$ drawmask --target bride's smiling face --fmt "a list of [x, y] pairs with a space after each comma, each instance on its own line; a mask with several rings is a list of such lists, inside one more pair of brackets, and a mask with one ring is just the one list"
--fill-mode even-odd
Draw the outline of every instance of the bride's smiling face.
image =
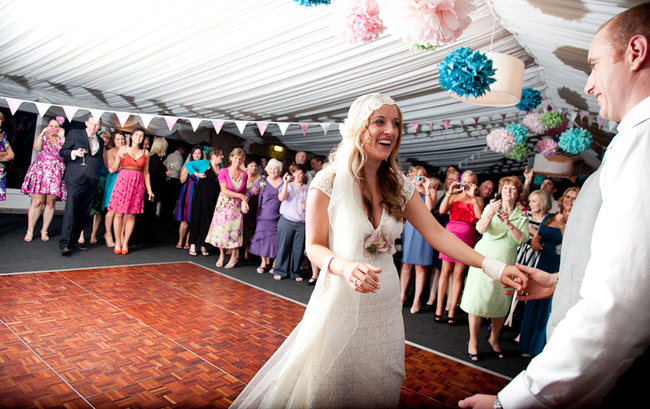
[[388, 159], [393, 151], [396, 147], [399, 141], [400, 130], [402, 125], [399, 116], [398, 108], [394, 105], [384, 105], [374, 111], [370, 117], [368, 128], [363, 138], [363, 149], [367, 156], [368, 160], [374, 160], [383, 161]]

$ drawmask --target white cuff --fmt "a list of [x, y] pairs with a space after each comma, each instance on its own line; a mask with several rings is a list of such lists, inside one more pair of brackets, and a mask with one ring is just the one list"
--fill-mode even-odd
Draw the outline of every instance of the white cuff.
[[507, 265], [501, 261], [490, 259], [486, 257], [482, 264], [482, 268], [485, 274], [492, 279], [492, 283], [496, 282], [500, 282], [501, 276]]

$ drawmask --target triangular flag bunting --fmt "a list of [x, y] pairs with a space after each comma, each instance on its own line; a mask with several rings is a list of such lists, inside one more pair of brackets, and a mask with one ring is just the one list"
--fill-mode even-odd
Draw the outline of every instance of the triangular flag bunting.
[[593, 117], [591, 115], [587, 115], [588, 124], [590, 127], [593, 123]]
[[268, 122], [256, 122], [257, 127], [260, 132], [260, 135], [263, 136], [269, 124]]
[[584, 119], [585, 115], [584, 113], [580, 113], [580, 119], [581, 125]]
[[10, 111], [13, 116], [18, 109], [21, 104], [22, 104], [23, 100], [16, 99], [10, 98], [5, 98], [6, 101], [10, 110]]
[[52, 105], [53, 104], [46, 103], [34, 102], [34, 103], [36, 106], [40, 116], [43, 117], [47, 112]]
[[163, 116], [164, 119], [168, 127], [169, 131], [172, 131], [173, 127], [178, 120], [178, 117], [167, 116]]
[[410, 122], [410, 126], [412, 131], [415, 133], [417, 132], [419, 126], [419, 122], [415, 121], [414, 122]]
[[301, 123], [300, 126], [302, 129], [303, 135], [306, 135], [306, 132], [310, 125], [309, 123]]
[[75, 115], [79, 108], [78, 107], [68, 106], [62, 106], [62, 107], [69, 122], [73, 122], [72, 121]]
[[130, 113], [124, 112], [115, 112], [115, 116], [116, 115], [121, 126], [124, 127], [126, 122], [128, 119], [130, 115]]
[[188, 118], [188, 119], [192, 126], [193, 131], [196, 131], [203, 120], [202, 118]]
[[603, 124], [604, 120], [603, 118], [599, 116], [598, 119], [598, 125], [599, 129], [601, 129]]
[[282, 135], [284, 136], [288, 128], [291, 123], [287, 122], [278, 122], [280, 123], [276, 123], [280, 129]]
[[480, 117], [473, 117], [474, 121], [474, 124], [477, 125], [478, 125], [478, 120], [479, 122]]
[[327, 135], [328, 130], [331, 125], [331, 123], [320, 123], [320, 125], [323, 130], [325, 135]]
[[448, 120], [443, 120], [443, 124], [445, 129], [447, 130], [449, 126], [450, 122], [450, 120], [446, 119]]
[[248, 121], [234, 121], [236, 125], [239, 130], [240, 134], [243, 134]]
[[142, 124], [145, 129], [148, 128], [149, 125], [152, 120], [156, 115], [146, 114], [141, 113], [139, 114], [138, 114], [142, 122]]
[[224, 120], [211, 120], [212, 123], [215, 130], [217, 134], [219, 134], [225, 122]]
[[97, 119], [101, 119], [102, 116], [104, 112], [103, 110], [91, 109], [89, 109], [89, 111], [93, 117], [93, 118]]
[[433, 131], [434, 122], [435, 121], [428, 121], [428, 125], [431, 131], [432, 129]]

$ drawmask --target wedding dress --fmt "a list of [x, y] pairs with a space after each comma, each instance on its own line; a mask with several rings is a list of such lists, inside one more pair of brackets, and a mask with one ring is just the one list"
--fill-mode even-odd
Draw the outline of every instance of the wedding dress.
[[[346, 259], [368, 263], [382, 269], [379, 278], [380, 289], [374, 294], [360, 294], [347, 285], [345, 277], [332, 275], [324, 265], [304, 316], [300, 323], [232, 405], [236, 408], [396, 408], [399, 403], [401, 384], [405, 376], [404, 365], [405, 341], [398, 275], [393, 258], [395, 239], [402, 233], [403, 221], [396, 219], [383, 210], [380, 225], [376, 230], [361, 209], [338, 206], [333, 190], [335, 180], [333, 168], [327, 168], [317, 173], [309, 188], [318, 189], [331, 198], [328, 213], [330, 220], [329, 237], [330, 247], [335, 254]], [[406, 200], [410, 199], [415, 189], [414, 184], [402, 175], [402, 183]], [[351, 235], [361, 237], [361, 241], [353, 239], [357, 244], [346, 248]], [[351, 203], [343, 198], [342, 203]]]

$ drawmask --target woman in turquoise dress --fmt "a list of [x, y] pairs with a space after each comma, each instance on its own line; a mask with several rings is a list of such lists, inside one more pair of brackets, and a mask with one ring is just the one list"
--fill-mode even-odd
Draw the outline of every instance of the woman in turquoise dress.
[[[560, 212], [556, 214], [550, 214], [546, 216], [540, 226], [537, 234], [531, 241], [531, 246], [534, 250], [539, 252], [539, 258], [536, 267], [549, 273], [555, 273], [559, 271], [562, 239], [565, 225], [574, 202], [579, 192], [579, 188], [573, 187], [567, 189], [558, 201]], [[546, 340], [546, 328], [551, 310], [552, 298], [527, 301], [525, 307], [521, 327], [520, 337], [518, 348], [526, 357], [539, 354], [544, 347]]]
[[[108, 171], [105, 181], [102, 203], [102, 209], [106, 211], [104, 222], [106, 232], [104, 236], [107, 247], [111, 248], [115, 247], [113, 228], [115, 212], [107, 209], [112, 195], [114, 184], [119, 172], [117, 171], [112, 173]], [[113, 147], [107, 150], [104, 155], [104, 161], [106, 169], [110, 169], [112, 161], [120, 160], [117, 156], [118, 151], [125, 145], [126, 138], [122, 132], [116, 131], [113, 135]]]
[[[500, 179], [498, 190], [502, 197], [486, 206], [476, 228], [479, 233], [483, 235], [480, 241], [475, 245], [475, 250], [484, 256], [498, 260], [507, 264], [515, 264], [518, 246], [528, 240], [529, 232], [528, 219], [517, 204], [517, 200], [523, 187], [521, 181], [513, 175]], [[481, 269], [471, 267], [469, 271], [460, 307], [464, 311], [468, 313], [469, 329], [470, 337], [468, 347], [468, 357], [473, 361], [478, 361], [478, 334], [483, 318], [491, 318], [492, 330], [489, 340], [492, 350], [498, 358], [503, 358], [499, 343], [499, 335], [503, 326], [511, 304], [511, 296], [506, 296], [500, 283], [494, 282], [484, 274]]]

